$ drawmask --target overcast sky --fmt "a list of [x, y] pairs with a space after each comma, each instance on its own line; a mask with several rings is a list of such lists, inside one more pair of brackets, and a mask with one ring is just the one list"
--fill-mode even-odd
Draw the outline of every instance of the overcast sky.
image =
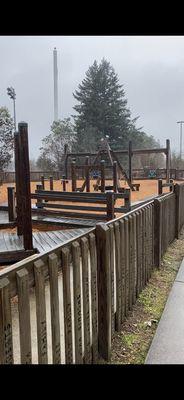
[[51, 124], [54, 118], [53, 95], [53, 49], [56, 45], [58, 53], [59, 108], [59, 118], [65, 118], [74, 113], [73, 107], [76, 101], [73, 97], [73, 93], [84, 77], [87, 70], [96, 58], [99, 63], [104, 56], [112, 64], [119, 77], [120, 83], [123, 84], [129, 107], [133, 117], [140, 116], [136, 127], [142, 126], [145, 132], [160, 140], [161, 145], [165, 145], [165, 140], [170, 137], [172, 149], [179, 151], [179, 126], [176, 122], [184, 119], [184, 36], [0, 36], [0, 106], [7, 106], [13, 116], [13, 106], [12, 101], [7, 95], [6, 90], [8, 86], [14, 86], [16, 93], [16, 106], [17, 122], [26, 121], [29, 125], [29, 136], [30, 156], [33, 158], [38, 156], [42, 138], [49, 134]]

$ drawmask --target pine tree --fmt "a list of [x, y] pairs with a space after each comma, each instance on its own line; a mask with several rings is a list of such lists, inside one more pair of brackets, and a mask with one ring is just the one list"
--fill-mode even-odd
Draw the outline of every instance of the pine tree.
[[96, 60], [88, 70], [85, 77], [73, 95], [79, 104], [75, 105], [74, 110], [79, 114], [74, 116], [76, 130], [78, 139], [77, 142], [80, 149], [84, 141], [87, 142], [86, 137], [88, 137], [88, 131], [94, 130], [94, 141], [98, 146], [99, 140], [107, 135], [109, 136], [109, 140], [114, 148], [118, 146], [127, 145], [127, 138], [134, 129], [135, 131], [135, 121], [131, 120], [131, 115], [130, 111], [127, 107], [127, 101], [123, 87], [119, 82], [118, 77], [110, 63], [104, 59], [98, 65]]

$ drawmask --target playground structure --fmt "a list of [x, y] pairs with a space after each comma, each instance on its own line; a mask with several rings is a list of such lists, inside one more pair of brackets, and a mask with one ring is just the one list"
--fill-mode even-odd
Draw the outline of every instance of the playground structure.
[[[170, 178], [168, 182], [158, 181], [158, 195], [146, 200], [132, 208], [130, 202], [131, 188], [123, 188], [122, 192], [118, 192], [117, 171], [118, 161], [113, 159], [113, 185], [106, 186], [105, 177], [98, 182], [97, 194], [87, 191], [90, 181], [85, 179], [86, 192], [75, 190], [71, 192], [67, 191], [68, 178], [63, 178], [61, 191], [54, 190], [54, 177], [47, 178], [51, 190], [46, 190], [46, 180], [42, 174], [34, 194], [30, 189], [30, 178], [28, 148], [28, 133], [27, 124], [19, 123], [19, 130], [15, 136], [16, 193], [14, 187], [8, 188], [8, 201], [9, 219], [17, 229], [18, 236], [23, 238], [24, 250], [17, 250], [12, 254], [3, 255], [20, 262], [0, 271], [0, 364], [20, 363], [25, 364], [37, 363], [44, 364], [76, 363], [95, 364], [102, 358], [106, 361], [110, 361], [113, 332], [121, 332], [122, 325], [143, 289], [149, 281], [153, 270], [162, 266], [161, 260], [167, 248], [179, 235], [184, 222], [184, 184], [175, 184]], [[58, 240], [52, 247], [47, 246], [44, 252], [37, 251], [32, 232], [33, 217], [41, 220], [48, 215], [59, 216], [57, 223], [61, 224], [61, 215], [66, 219], [66, 223], [77, 217], [78, 210], [78, 224], [82, 224], [83, 228], [91, 210], [91, 221], [93, 225], [86, 225], [85, 229], [75, 229], [63, 239], [58, 230]], [[114, 201], [123, 199], [123, 204], [117, 207]], [[37, 202], [34, 208], [30, 207], [32, 199]], [[50, 232], [50, 239], [57, 240], [53, 232]], [[116, 211], [125, 214], [116, 218]], [[163, 193], [163, 188], [168, 188], [170, 193]], [[16, 295], [17, 304], [12, 303]], [[77, 178], [73, 182], [77, 183]]]
[[[94, 190], [100, 190], [103, 192], [106, 190], [112, 190], [116, 192], [121, 192], [124, 190], [120, 185], [120, 180], [124, 180], [128, 185], [132, 191], [139, 190], [140, 184], [133, 183], [132, 160], [133, 155], [150, 154], [154, 153], [158, 154], [162, 153], [166, 155], [166, 182], [169, 183], [170, 175], [170, 160], [171, 156], [170, 147], [170, 140], [166, 139], [166, 148], [146, 149], [132, 149], [132, 143], [130, 140], [129, 143], [128, 150], [119, 150], [113, 151], [111, 148], [106, 138], [101, 143], [98, 153], [86, 153], [69, 153], [66, 144], [64, 151], [64, 170], [66, 180], [69, 176], [69, 171], [68, 160], [70, 159], [71, 169], [72, 191], [84, 191], [85, 187], [88, 193], [90, 190], [90, 177], [97, 178], [96, 184], [94, 184]], [[123, 168], [118, 158], [118, 155], [128, 155], [128, 174]], [[77, 187], [77, 171], [82, 169], [84, 172], [84, 181], [81, 187]], [[105, 184], [106, 177], [105, 174], [107, 168], [111, 170], [111, 178], [113, 181], [113, 185], [107, 186]], [[85, 165], [76, 165], [75, 158], [79, 159], [81, 157], [85, 157]], [[147, 178], [152, 179], [156, 178], [156, 171], [151, 169], [147, 175]], [[109, 164], [104, 164], [108, 159]], [[93, 158], [92, 163], [88, 162]]]

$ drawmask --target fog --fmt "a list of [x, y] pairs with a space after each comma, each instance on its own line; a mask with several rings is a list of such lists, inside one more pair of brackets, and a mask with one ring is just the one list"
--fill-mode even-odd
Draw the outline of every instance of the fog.
[[73, 106], [77, 103], [72, 94], [84, 77], [87, 70], [96, 58], [99, 63], [104, 56], [112, 64], [119, 77], [120, 83], [124, 85], [125, 94], [133, 117], [140, 116], [136, 127], [142, 126], [145, 132], [160, 140], [160, 145], [165, 145], [166, 138], [170, 138], [172, 150], [179, 151], [179, 127], [176, 121], [184, 119], [184, 36], [73, 36], [0, 36], [0, 106], [7, 106], [13, 117], [13, 106], [12, 101], [7, 95], [7, 86], [14, 86], [16, 93], [16, 122], [25, 121], [29, 124], [29, 136], [30, 158], [36, 158], [39, 154], [39, 148], [43, 137], [49, 134], [54, 117], [53, 80], [53, 48], [57, 47], [58, 60], [59, 106], [59, 118], [64, 118], [74, 114]]

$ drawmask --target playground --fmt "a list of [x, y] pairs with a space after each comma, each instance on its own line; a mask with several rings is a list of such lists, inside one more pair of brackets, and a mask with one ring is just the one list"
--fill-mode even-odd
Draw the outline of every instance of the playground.
[[[143, 200], [147, 198], [147, 197], [154, 196], [158, 194], [158, 180], [154, 179], [149, 179], [151, 180], [137, 180], [136, 182], [140, 184], [140, 187], [139, 191], [132, 191], [131, 194], [131, 202], [135, 202]], [[7, 187], [11, 186], [15, 187], [15, 184], [11, 183], [12, 184], [5, 183], [7, 184], [3, 184], [0, 188], [0, 205], [7, 203]], [[55, 191], [61, 191], [62, 189], [61, 180], [54, 180], [53, 182], [53, 186]], [[34, 192], [36, 189], [36, 185], [41, 182], [40, 181], [38, 182], [31, 182], [31, 192]], [[91, 192], [95, 192], [93, 186], [96, 182], [97, 181], [92, 179], [91, 181], [90, 179], [90, 190]], [[69, 180], [69, 181], [66, 185], [67, 191], [71, 192], [72, 186], [71, 180]], [[45, 180], [45, 189], [48, 190], [50, 189], [49, 180]], [[84, 180], [80, 179], [82, 180], [77, 180], [77, 186], [82, 186]], [[128, 188], [128, 186], [125, 181], [121, 180], [121, 186], [124, 187]], [[112, 180], [106, 180], [107, 185], [112, 185]], [[163, 191], [164, 193], [168, 192], [168, 188], [164, 188]], [[117, 202], [118, 206], [120, 204], [121, 200], [118, 199]], [[33, 199], [33, 204], [37, 201]], [[177, 179], [175, 182], [179, 182]]]

